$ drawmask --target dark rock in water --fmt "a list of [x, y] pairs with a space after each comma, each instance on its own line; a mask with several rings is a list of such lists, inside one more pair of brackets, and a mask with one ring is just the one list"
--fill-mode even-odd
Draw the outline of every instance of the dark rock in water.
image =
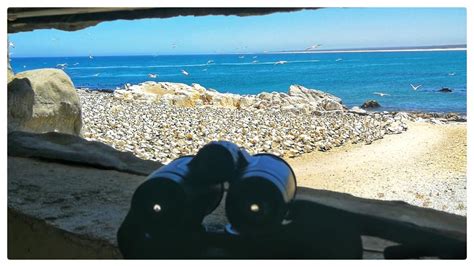
[[448, 93], [453, 91], [453, 90], [447, 87], [444, 87], [440, 89], [439, 92]]
[[365, 101], [361, 107], [362, 108], [377, 108], [382, 106], [376, 101], [374, 100], [368, 100], [366, 101]]

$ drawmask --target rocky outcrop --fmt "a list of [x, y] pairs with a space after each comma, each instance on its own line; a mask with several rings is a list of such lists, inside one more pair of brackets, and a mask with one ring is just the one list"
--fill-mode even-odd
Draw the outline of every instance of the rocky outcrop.
[[255, 109], [278, 110], [300, 114], [309, 114], [313, 112], [341, 111], [344, 109], [341, 99], [330, 94], [317, 90], [309, 89], [299, 85], [294, 85], [290, 86], [288, 93], [274, 92], [270, 93], [264, 92], [257, 95], [241, 95], [226, 93], [220, 93], [212, 89], [207, 89], [198, 84], [187, 85], [182, 83], [152, 82], [146, 82], [141, 84], [128, 86], [124, 89], [114, 90], [114, 97], [128, 101], [141, 101], [185, 107], [211, 106], [218, 107], [244, 109]]
[[[13, 33], [38, 29], [49, 29], [53, 28], [65, 31], [74, 31], [89, 27], [94, 26], [101, 22], [121, 19], [130, 20], [149, 18], [165, 18], [187, 16], [230, 15], [243, 16], [267, 15], [276, 12], [288, 12], [301, 10], [302, 8], [265, 8], [261, 7], [255, 8], [225, 8], [221, 7], [217, 8], [202, 7], [196, 8], [142, 8], [86, 8], [83, 7], [79, 8], [68, 8], [63, 10], [56, 8], [37, 8], [32, 12], [26, 8], [8, 8], [8, 33]], [[304, 9], [319, 9], [317, 8], [303, 8]], [[26, 17], [24, 13], [28, 14]]]
[[39, 69], [37, 70], [27, 71], [16, 74], [13, 79], [8, 85], [8, 131], [16, 130], [32, 132], [59, 132], [76, 135], [80, 135], [82, 124], [82, 118], [80, 101], [71, 79], [61, 70], [55, 69]]

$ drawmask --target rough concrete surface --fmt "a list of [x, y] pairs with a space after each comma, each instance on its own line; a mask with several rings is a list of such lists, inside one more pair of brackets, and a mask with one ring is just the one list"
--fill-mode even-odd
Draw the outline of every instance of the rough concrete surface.
[[96, 141], [88, 141], [82, 138], [76, 136], [52, 132], [41, 134], [30, 133], [17, 131], [9, 133], [8, 138], [8, 155], [20, 157], [31, 157], [48, 160], [64, 162], [71, 164], [80, 164], [92, 166], [97, 168], [112, 169], [120, 171], [143, 175], [147, 175], [159, 167], [163, 166], [160, 162], [148, 160], [143, 160], [138, 158], [130, 152], [123, 152], [116, 150], [110, 146]]

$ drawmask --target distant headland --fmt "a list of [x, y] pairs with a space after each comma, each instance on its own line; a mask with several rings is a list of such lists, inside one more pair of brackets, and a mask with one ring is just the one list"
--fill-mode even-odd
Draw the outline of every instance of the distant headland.
[[272, 54], [287, 53], [341, 53], [364, 52], [402, 52], [407, 51], [405, 52], [416, 51], [447, 51], [451, 50], [456, 51], [463, 50], [467, 50], [467, 44], [457, 44], [455, 45], [443, 45], [421, 46], [417, 46], [395, 47], [382, 47], [360, 48], [355, 48], [333, 49], [323, 49], [301, 50], [293, 50], [275, 51], [267, 52]]

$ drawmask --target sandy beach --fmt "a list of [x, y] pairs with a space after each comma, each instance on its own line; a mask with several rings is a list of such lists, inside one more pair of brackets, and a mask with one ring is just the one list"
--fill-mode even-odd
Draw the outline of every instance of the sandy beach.
[[374, 142], [370, 145], [350, 144], [324, 152], [315, 152], [293, 159], [287, 159], [293, 168], [298, 178], [298, 185], [315, 188], [344, 192], [360, 197], [387, 200], [401, 200], [417, 206], [432, 208], [462, 215], [466, 215], [466, 171], [467, 149], [466, 123], [453, 123], [442, 125], [437, 125], [421, 122], [409, 122], [407, 131], [402, 134], [386, 136], [382, 139]]

